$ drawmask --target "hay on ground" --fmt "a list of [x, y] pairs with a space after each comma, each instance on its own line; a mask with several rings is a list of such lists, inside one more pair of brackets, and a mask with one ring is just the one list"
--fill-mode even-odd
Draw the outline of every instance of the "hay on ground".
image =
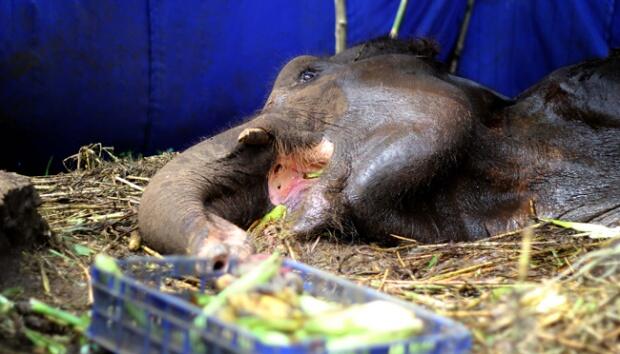
[[[534, 225], [526, 235], [528, 247], [523, 247], [524, 233], [520, 231], [495, 236], [481, 241], [432, 245], [421, 245], [412, 240], [403, 239], [397, 247], [384, 247], [373, 244], [355, 243], [325, 236], [309, 240], [298, 240], [288, 237], [274, 237], [258, 242], [262, 251], [280, 250], [295, 259], [427, 307], [438, 313], [461, 321], [470, 328], [474, 336], [475, 352], [620, 353], [620, 242], [607, 239], [593, 239], [578, 235], [572, 231], [540, 223]], [[117, 257], [153, 253], [147, 247], [137, 246], [136, 215], [142, 191], [155, 171], [172, 158], [172, 153], [137, 160], [120, 159], [99, 144], [83, 148], [66, 163], [73, 163], [74, 172], [32, 179], [43, 201], [40, 211], [55, 234], [47, 246], [30, 252], [23, 260], [23, 267], [36, 274], [33, 289], [21, 296], [31, 296], [79, 312], [89, 308], [87, 269], [95, 253], [104, 252]]]

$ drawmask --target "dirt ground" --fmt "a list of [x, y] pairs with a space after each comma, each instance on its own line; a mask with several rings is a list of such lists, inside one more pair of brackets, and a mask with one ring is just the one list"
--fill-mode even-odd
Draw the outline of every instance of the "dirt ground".
[[[282, 236], [275, 224], [255, 241], [260, 251], [269, 252], [278, 250], [295, 259], [419, 304], [464, 323], [473, 332], [474, 352], [609, 353], [620, 353], [620, 243], [618, 239], [596, 238], [533, 220], [531, 228], [493, 237], [476, 242], [433, 245], [419, 245], [413, 240], [401, 238], [397, 246], [388, 247], [326, 235], [309, 240], [297, 240]], [[168, 154], [137, 160], [119, 159], [99, 144], [83, 148], [68, 161], [74, 171], [57, 175], [31, 178], [43, 201], [40, 211], [54, 233], [45, 243], [13, 252], [0, 258], [0, 293], [19, 304], [32, 297], [77, 314], [88, 312], [90, 301], [88, 268], [95, 254], [103, 252], [116, 257], [132, 255], [154, 255], [150, 248], [142, 246], [133, 251], [128, 248], [130, 237], [136, 237], [136, 218], [141, 192], [154, 172], [174, 155]], [[23, 327], [36, 329], [65, 343], [69, 352], [78, 352], [81, 336], [67, 328], [30, 313], [26, 307], [8, 320], [0, 318], [0, 352], [32, 352], [36, 350], [23, 335]]]

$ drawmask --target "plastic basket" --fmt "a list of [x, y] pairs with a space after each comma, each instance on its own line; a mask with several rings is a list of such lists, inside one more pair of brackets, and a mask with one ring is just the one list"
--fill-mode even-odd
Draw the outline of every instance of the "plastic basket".
[[[189, 302], [189, 291], [178, 290], [174, 287], [181, 278], [192, 281], [202, 290], [209, 288], [212, 281], [217, 274], [211, 271], [214, 267], [208, 260], [188, 257], [169, 257], [161, 259], [142, 257], [134, 257], [119, 262], [123, 272], [123, 277], [116, 277], [92, 267], [91, 272], [94, 300], [91, 323], [88, 332], [90, 338], [108, 350], [119, 353], [193, 353], [197, 352], [220, 353], [327, 353], [324, 341], [320, 340], [305, 341], [288, 346], [277, 346], [264, 344], [244, 329], [209, 317], [205, 328], [199, 331], [193, 325], [193, 320], [200, 312], [200, 308]], [[419, 353], [467, 353], [471, 347], [471, 336], [463, 325], [437, 315], [414, 305], [361, 286], [303, 264], [286, 259], [283, 265], [302, 275], [305, 290], [313, 295], [346, 304], [361, 303], [379, 299], [393, 301], [412, 310], [425, 324], [423, 333], [405, 340], [355, 349], [346, 353], [388, 353], [392, 354]], [[195, 347], [197, 335], [202, 341], [199, 348]]]

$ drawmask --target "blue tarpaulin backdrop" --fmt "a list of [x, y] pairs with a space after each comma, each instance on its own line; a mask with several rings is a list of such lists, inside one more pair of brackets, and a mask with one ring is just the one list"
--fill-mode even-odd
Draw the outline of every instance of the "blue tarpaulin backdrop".
[[[70, 0], [2, 0], [0, 7], [0, 168], [40, 174], [53, 155], [55, 164], [88, 142], [99, 142], [115, 146], [117, 150], [150, 153], [169, 148], [181, 149], [231, 125], [260, 108], [281, 65], [299, 54], [331, 55], [334, 47], [334, 2], [330, 0], [213, 1], [191, 0], [134, 0], [130, 1]], [[457, 73], [487, 85], [509, 96], [514, 96], [555, 68], [588, 58], [605, 56], [610, 48], [620, 46], [620, 0], [476, 0]], [[401, 37], [426, 36], [436, 39], [442, 47], [442, 60], [446, 59], [455, 46], [467, 6], [467, 0], [416, 0], [409, 3], [401, 30]], [[347, 0], [348, 40], [349, 45], [389, 33], [399, 0]]]

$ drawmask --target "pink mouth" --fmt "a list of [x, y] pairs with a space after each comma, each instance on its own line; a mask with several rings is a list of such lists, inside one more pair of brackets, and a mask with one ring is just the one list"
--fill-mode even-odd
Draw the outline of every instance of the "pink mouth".
[[278, 159], [273, 170], [268, 179], [268, 185], [270, 200], [275, 205], [284, 204], [290, 209], [295, 207], [302, 200], [306, 190], [310, 188], [317, 180], [316, 178], [312, 179], [308, 179], [304, 178], [305, 173], [296, 168], [294, 159], [290, 157], [284, 157]]
[[274, 205], [285, 204], [289, 210], [294, 208], [302, 201], [307, 190], [320, 179], [315, 176], [309, 177], [311, 175], [316, 174], [324, 168], [327, 164], [333, 153], [333, 144], [324, 139], [320, 144], [313, 148], [288, 155], [279, 155], [268, 175], [268, 187], [270, 200]]
[[273, 194], [270, 190], [270, 196], [271, 202], [275, 205], [281, 204], [286, 205], [289, 210], [293, 209], [302, 201], [306, 191], [315, 183], [316, 179], [310, 180], [302, 180], [304, 179], [290, 182], [288, 190], [285, 194], [273, 192]]

